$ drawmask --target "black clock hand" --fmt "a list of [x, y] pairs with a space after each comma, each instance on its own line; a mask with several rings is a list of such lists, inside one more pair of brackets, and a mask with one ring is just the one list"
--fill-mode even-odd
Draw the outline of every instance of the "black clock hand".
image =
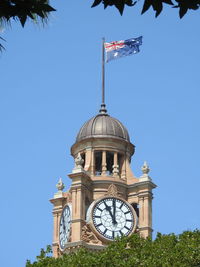
[[111, 207], [107, 205], [107, 204], [104, 200], [104, 203], [106, 207], [106, 209], [109, 213], [113, 221], [113, 215], [111, 211]]
[[116, 201], [117, 200], [113, 199], [113, 224], [117, 224], [116, 217]]
[[64, 232], [66, 228], [65, 226], [65, 222], [64, 217], [62, 217], [63, 228]]

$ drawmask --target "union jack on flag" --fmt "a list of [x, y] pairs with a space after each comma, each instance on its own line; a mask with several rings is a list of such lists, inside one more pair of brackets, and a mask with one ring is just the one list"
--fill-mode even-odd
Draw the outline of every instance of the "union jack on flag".
[[115, 41], [108, 43], [104, 43], [104, 45], [106, 53], [106, 62], [108, 62], [111, 60], [116, 59], [120, 57], [126, 56], [138, 53], [140, 50], [139, 51], [139, 46], [142, 45], [142, 36], [141, 36], [137, 38], [126, 39], [128, 40]]

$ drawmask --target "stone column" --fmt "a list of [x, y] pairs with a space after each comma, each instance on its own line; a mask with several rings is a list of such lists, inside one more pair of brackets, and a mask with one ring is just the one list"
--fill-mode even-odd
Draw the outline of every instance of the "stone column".
[[95, 174], [95, 154], [93, 149], [91, 152], [91, 165], [90, 172], [92, 178]]
[[85, 152], [85, 162], [84, 169], [85, 171], [89, 171], [91, 168], [92, 158], [92, 154], [93, 152], [91, 147], [90, 147], [86, 149]]
[[81, 234], [83, 215], [82, 211], [83, 209], [84, 201], [82, 198], [82, 192], [81, 187], [77, 188], [72, 189], [72, 205], [73, 209], [72, 216], [72, 231], [71, 242], [81, 241]]
[[143, 227], [144, 223], [144, 197], [140, 196], [139, 199], [139, 228]]
[[107, 170], [106, 155], [106, 151], [103, 151], [102, 154], [102, 171], [101, 175], [104, 176], [106, 176], [107, 172], [106, 174]]
[[60, 219], [62, 211], [62, 209], [58, 210], [60, 211], [56, 210], [58, 211], [53, 211], [53, 243], [52, 245], [53, 255], [56, 259], [59, 255], [59, 227]]
[[118, 157], [118, 153], [116, 152], [114, 152], [114, 159], [113, 172], [113, 176], [117, 178], [119, 177], [119, 172]]
[[148, 191], [143, 193], [139, 196], [139, 229], [141, 236], [145, 238], [151, 236], [152, 232], [152, 193]]
[[121, 179], [126, 180], [126, 164], [125, 159], [126, 161], [125, 155], [124, 153], [122, 161], [121, 175]]

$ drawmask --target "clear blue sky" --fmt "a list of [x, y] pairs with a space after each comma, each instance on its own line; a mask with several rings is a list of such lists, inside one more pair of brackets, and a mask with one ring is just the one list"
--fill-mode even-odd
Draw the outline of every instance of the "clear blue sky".
[[70, 155], [70, 147], [74, 143], [77, 132], [84, 122], [97, 113], [100, 105], [101, 85], [101, 39], [104, 35], [107, 41], [126, 39], [143, 35], [143, 45], [139, 54], [113, 61], [106, 65], [106, 101], [109, 114], [119, 119], [128, 128], [132, 143], [136, 145], [136, 152], [132, 159], [132, 168], [136, 176], [141, 176], [140, 167], [146, 159], [151, 169], [150, 175], [158, 187], [154, 192], [153, 211], [153, 219], [154, 237], [157, 232], [168, 233], [178, 233], [188, 229], [200, 228], [200, 213], [199, 209], [200, 195], [199, 153], [200, 149], [199, 100], [199, 61], [200, 55], [199, 12], [190, 12], [180, 21], [177, 10], [166, 7], [164, 13], [155, 20], [153, 10], [142, 16], [140, 14], [142, 2], [135, 8], [126, 8], [124, 15], [120, 16], [117, 10], [110, 8], [104, 11], [102, 7], [90, 8], [92, 1], [54, 1], [52, 3], [58, 11], [51, 15], [48, 25], [44, 27], [28, 23], [23, 30], [18, 23], [13, 23], [12, 27], [5, 30], [2, 37], [6, 39], [6, 50], [0, 57], [1, 80], [0, 89], [0, 108], [1, 136], [0, 140], [1, 208], [0, 230], [1, 234], [1, 267], [23, 267], [27, 258], [33, 260], [41, 249], [52, 242], [52, 207], [49, 200], [56, 191], [56, 184], [60, 175], [68, 188], [71, 181], [66, 177], [73, 167], [73, 161]]

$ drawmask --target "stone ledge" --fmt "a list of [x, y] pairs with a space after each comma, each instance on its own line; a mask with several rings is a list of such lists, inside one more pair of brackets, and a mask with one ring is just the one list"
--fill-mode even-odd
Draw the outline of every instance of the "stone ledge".
[[87, 243], [83, 241], [78, 241], [76, 242], [71, 242], [67, 244], [63, 252], [63, 253], [67, 253], [67, 254], [73, 251], [75, 251], [80, 248], [85, 248], [91, 250], [101, 250], [106, 248], [106, 246], [102, 245], [96, 245]]

